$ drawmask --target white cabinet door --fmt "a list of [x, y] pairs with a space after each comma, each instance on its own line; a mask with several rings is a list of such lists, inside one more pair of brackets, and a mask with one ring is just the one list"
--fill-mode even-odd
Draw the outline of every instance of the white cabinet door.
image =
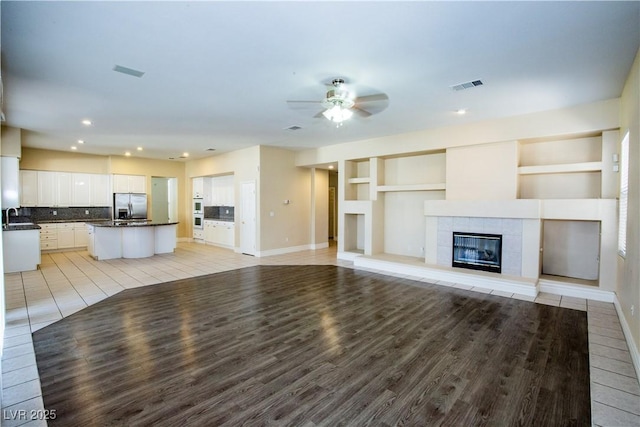
[[228, 246], [231, 247], [235, 246], [235, 229], [234, 224], [226, 224], [223, 228], [223, 236], [222, 243], [224, 246]]
[[72, 206], [87, 207], [91, 205], [91, 174], [77, 173], [72, 173], [72, 191], [73, 201]]
[[200, 177], [196, 178], [193, 178], [192, 180], [193, 194], [193, 198], [203, 198], [204, 196], [204, 178]]
[[110, 179], [109, 175], [103, 174], [93, 174], [91, 177], [91, 183], [90, 206], [97, 206], [108, 207], [112, 205], [110, 186]]
[[129, 193], [129, 180], [128, 175], [122, 175], [114, 174], [112, 179], [113, 185], [113, 193]]
[[38, 197], [37, 206], [57, 206], [57, 191], [56, 187], [57, 181], [55, 177], [57, 173], [48, 171], [37, 171]]
[[74, 247], [88, 247], [88, 238], [89, 238], [87, 230], [85, 223], [74, 223], [73, 229], [74, 231]]
[[59, 249], [74, 248], [75, 246], [75, 235], [74, 231], [73, 224], [69, 223], [62, 224], [57, 224], [57, 235], [58, 247]]
[[211, 178], [207, 177], [203, 178], [203, 202], [204, 206], [213, 206], [212, 197], [212, 184]]
[[113, 193], [146, 193], [146, 176], [134, 175], [127, 175], [113, 174]]
[[20, 188], [21, 186], [20, 196], [21, 198], [20, 205], [24, 207], [32, 207], [37, 206], [38, 202], [38, 175], [37, 171], [31, 170], [21, 170], [20, 173]]
[[205, 242], [210, 243], [214, 243], [214, 238], [215, 238], [214, 234], [215, 232], [214, 221], [206, 220], [204, 222], [204, 238]]
[[65, 172], [57, 172], [55, 174], [57, 185], [56, 192], [57, 190], [57, 201], [56, 206], [67, 207], [72, 206], [73, 202], [72, 193], [72, 174]]
[[129, 192], [134, 193], [146, 193], [146, 176], [131, 175], [129, 178]]

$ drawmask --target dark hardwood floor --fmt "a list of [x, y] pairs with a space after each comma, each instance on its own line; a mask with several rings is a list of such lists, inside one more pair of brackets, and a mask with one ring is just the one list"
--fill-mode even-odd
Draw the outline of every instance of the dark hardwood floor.
[[34, 333], [34, 342], [45, 407], [56, 410], [57, 419], [48, 421], [50, 426], [101, 426], [328, 425], [399, 425], [424, 426], [515, 425], [534, 426], [591, 425], [587, 328], [586, 312], [577, 311], [437, 286], [335, 266], [258, 266], [136, 289], [129, 289]]

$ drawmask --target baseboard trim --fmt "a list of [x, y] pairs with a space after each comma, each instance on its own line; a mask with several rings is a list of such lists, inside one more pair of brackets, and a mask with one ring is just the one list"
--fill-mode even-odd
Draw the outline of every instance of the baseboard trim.
[[638, 347], [635, 342], [629, 326], [623, 313], [622, 308], [616, 294], [614, 295], [613, 302], [615, 308], [622, 328], [632, 361], [632, 363], [636, 372], [636, 377], [640, 379], [640, 354], [638, 350]]
[[361, 256], [362, 254], [355, 253], [351, 252], [338, 252], [337, 255], [337, 259], [347, 261], [354, 261], [356, 258]]
[[255, 256], [260, 257], [279, 255], [303, 251], [312, 249], [310, 245], [301, 245], [297, 246], [273, 249], [264, 251], [257, 251]]
[[606, 291], [598, 289], [589, 289], [584, 286], [559, 283], [545, 279], [540, 279], [538, 282], [539, 291], [562, 296], [581, 298], [604, 302], [614, 302], [615, 293], [611, 291]]

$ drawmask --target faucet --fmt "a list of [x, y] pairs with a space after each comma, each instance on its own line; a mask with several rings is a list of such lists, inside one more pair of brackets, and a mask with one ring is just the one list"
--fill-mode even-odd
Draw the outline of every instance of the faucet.
[[13, 210], [15, 214], [15, 216], [18, 216], [18, 208], [14, 207], [10, 207], [12, 208], [7, 208], [6, 213], [6, 223], [5, 227], [9, 228], [9, 223], [10, 211]]

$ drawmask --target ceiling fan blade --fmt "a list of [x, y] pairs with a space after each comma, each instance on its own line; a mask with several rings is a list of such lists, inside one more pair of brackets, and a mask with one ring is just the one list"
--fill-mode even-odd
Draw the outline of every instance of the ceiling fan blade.
[[380, 94], [365, 95], [367, 96], [358, 97], [353, 101], [356, 103], [370, 102], [377, 101], [384, 101], [388, 100], [388, 96], [387, 95], [383, 93], [378, 93]]
[[302, 103], [313, 103], [317, 104], [322, 102], [323, 101], [311, 100], [287, 100], [286, 102], [291, 104]]
[[355, 114], [357, 114], [361, 117], [368, 117], [372, 115], [373, 114], [363, 109], [356, 106], [355, 106], [351, 108], [353, 110]]

